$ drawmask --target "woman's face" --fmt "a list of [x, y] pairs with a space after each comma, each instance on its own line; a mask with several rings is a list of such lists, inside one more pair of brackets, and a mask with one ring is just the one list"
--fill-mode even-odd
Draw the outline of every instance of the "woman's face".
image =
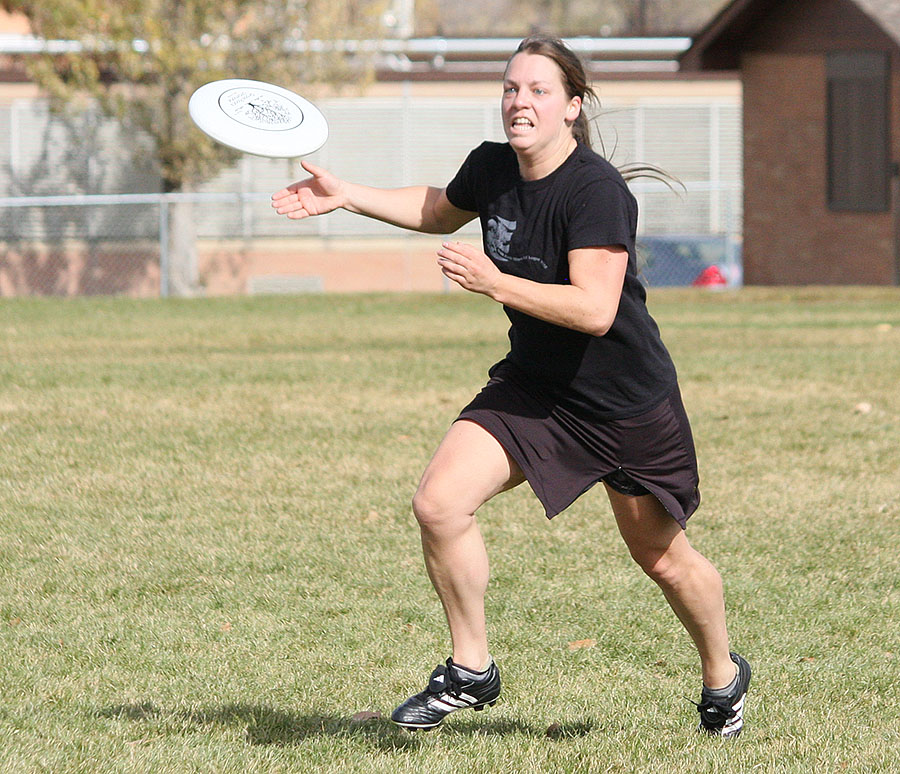
[[569, 97], [564, 86], [562, 72], [554, 61], [542, 55], [523, 52], [515, 55], [510, 61], [504, 79], [502, 105], [502, 115], [505, 133], [515, 152], [529, 156], [535, 156], [547, 151], [553, 152], [569, 145], [572, 139], [571, 125], [579, 114], [582, 100], [578, 97]]

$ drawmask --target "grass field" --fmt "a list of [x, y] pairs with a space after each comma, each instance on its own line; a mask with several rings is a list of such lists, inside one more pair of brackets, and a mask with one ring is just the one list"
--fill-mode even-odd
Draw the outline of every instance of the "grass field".
[[461, 713], [431, 734], [411, 735], [394, 728], [385, 718], [449, 652], [441, 611], [424, 573], [409, 503], [420, 471], [457, 410], [483, 383], [487, 367], [505, 352], [505, 319], [489, 301], [463, 294], [191, 300], [4, 300], [0, 308], [0, 772], [516, 772], [895, 772], [900, 764], [900, 295], [896, 289], [747, 290], [737, 292], [655, 291], [650, 302], [679, 369], [700, 456], [704, 503], [688, 529], [691, 539], [724, 573], [733, 643], [756, 668], [743, 737], [731, 744], [695, 735], [698, 663], [690, 645], [659, 593], [629, 560], [600, 491], [592, 491], [550, 524], [525, 486], [488, 503], [480, 517], [493, 565], [488, 607], [491, 643], [506, 684], [503, 700], [485, 713]]

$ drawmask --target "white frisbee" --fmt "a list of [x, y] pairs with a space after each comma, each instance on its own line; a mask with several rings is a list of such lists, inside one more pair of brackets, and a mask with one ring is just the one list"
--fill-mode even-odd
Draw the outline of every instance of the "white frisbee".
[[314, 104], [287, 89], [260, 81], [241, 79], [225, 79], [207, 83], [196, 90], [189, 100], [189, 114], [199, 128], [216, 141], [243, 152], [266, 157], [291, 158], [307, 155], [319, 149], [327, 141], [328, 129], [326, 119]]

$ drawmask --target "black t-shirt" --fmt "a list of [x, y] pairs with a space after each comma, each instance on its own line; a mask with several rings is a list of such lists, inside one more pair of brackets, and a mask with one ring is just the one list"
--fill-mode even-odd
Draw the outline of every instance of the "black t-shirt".
[[509, 334], [511, 349], [506, 359], [517, 367], [535, 388], [550, 392], [561, 405], [586, 418], [608, 419], [635, 416], [655, 406], [676, 386], [675, 368], [660, 338], [658, 327], [646, 308], [646, 292], [637, 277], [635, 250], [637, 203], [616, 167], [580, 143], [563, 164], [545, 178], [528, 182], [520, 176], [516, 155], [508, 144], [486, 142], [472, 151], [445, 191], [450, 202], [459, 209], [479, 213], [485, 252], [502, 272], [542, 283], [569, 284], [568, 254], [572, 249], [622, 245], [630, 255], [615, 323], [605, 336], [597, 337], [545, 322], [504, 305], [511, 324]]

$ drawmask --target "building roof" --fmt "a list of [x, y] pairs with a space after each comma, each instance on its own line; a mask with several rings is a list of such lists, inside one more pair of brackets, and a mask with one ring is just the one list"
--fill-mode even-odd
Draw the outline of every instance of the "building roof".
[[[680, 58], [681, 67], [686, 70], [709, 69], [737, 69], [739, 42], [759, 19], [784, 0], [734, 0], [728, 4], [697, 34], [691, 46]], [[846, 0], [857, 7], [885, 32], [896, 44], [900, 47], [900, 2], [896, 0]]]
[[855, 4], [875, 21], [896, 43], [900, 46], [900, 4], [895, 0], [852, 0]]
[[[441, 79], [463, 76], [475, 77], [482, 76], [494, 78], [503, 71], [507, 59], [519, 43], [520, 38], [487, 37], [479, 38], [407, 38], [370, 40], [300, 41], [294, 44], [297, 50], [317, 51], [331, 49], [352, 54], [365, 53], [374, 55], [379, 76], [393, 75], [402, 78], [429, 76]], [[582, 36], [566, 38], [568, 45], [582, 57], [589, 72], [593, 75], [613, 73], [642, 75], [678, 74], [678, 57], [692, 44], [689, 37], [597, 37]], [[46, 40], [32, 34], [28, 20], [22, 13], [11, 14], [0, 10], [0, 57], [7, 59], [43, 53], [80, 53], [90, 45], [78, 40]], [[131, 42], [135, 51], [146, 51], [149, 45], [140, 39]]]
[[[315, 51], [332, 49], [350, 54], [365, 53], [374, 55], [378, 78], [386, 80], [409, 79], [441, 80], [495, 78], [502, 74], [507, 59], [520, 42], [519, 38], [435, 38], [420, 38], [371, 40], [301, 41], [294, 43], [295, 50]], [[692, 44], [689, 37], [574, 37], [565, 40], [583, 60], [590, 76], [654, 77], [678, 75], [678, 57]], [[79, 40], [46, 40], [22, 31], [7, 33], [0, 28], [0, 57], [19, 57], [43, 53], [78, 53], [87, 49]], [[135, 51], [147, 51], [148, 44], [140, 39], [131, 42]]]

